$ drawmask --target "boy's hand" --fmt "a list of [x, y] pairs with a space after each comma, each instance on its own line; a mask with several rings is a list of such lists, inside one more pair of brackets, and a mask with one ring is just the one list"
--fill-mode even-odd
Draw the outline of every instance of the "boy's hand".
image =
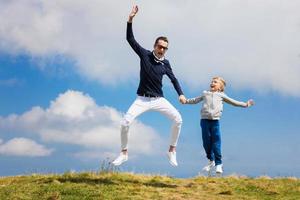
[[180, 103], [185, 104], [186, 102], [186, 97], [184, 95], [180, 95], [179, 98]]
[[254, 105], [254, 101], [251, 99], [247, 101], [247, 107], [249, 107]]
[[130, 14], [129, 13], [129, 18], [128, 22], [132, 22], [133, 17], [134, 18], [138, 11], [138, 6], [136, 5], [134, 5]]

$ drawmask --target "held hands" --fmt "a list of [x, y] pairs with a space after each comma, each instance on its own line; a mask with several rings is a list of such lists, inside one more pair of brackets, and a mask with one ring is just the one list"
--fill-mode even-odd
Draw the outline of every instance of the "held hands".
[[179, 98], [180, 103], [185, 104], [186, 102], [186, 97], [184, 95], [180, 95]]
[[132, 9], [132, 10], [129, 15], [129, 19], [128, 22], [132, 22], [133, 17], [134, 18], [138, 11], [138, 6], [136, 5], [134, 5]]
[[254, 100], [251, 99], [247, 101], [247, 107], [253, 106], [254, 104]]

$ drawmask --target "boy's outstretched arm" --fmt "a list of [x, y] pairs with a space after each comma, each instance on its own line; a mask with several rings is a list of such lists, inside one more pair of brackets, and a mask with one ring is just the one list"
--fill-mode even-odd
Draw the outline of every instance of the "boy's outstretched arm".
[[253, 99], [251, 99], [247, 101], [247, 107], [253, 106], [255, 103]]
[[254, 101], [251, 99], [246, 102], [238, 101], [229, 97], [228, 96], [224, 94], [223, 98], [224, 102], [228, 103], [234, 106], [240, 107], [244, 107], [246, 108], [251, 106], [254, 105]]
[[202, 101], [203, 100], [203, 96], [198, 96], [198, 97], [187, 99], [186, 98], [185, 104], [196, 104]]

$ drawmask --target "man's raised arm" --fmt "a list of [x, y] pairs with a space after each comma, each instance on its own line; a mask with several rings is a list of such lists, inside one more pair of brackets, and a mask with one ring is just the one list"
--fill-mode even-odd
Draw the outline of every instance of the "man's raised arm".
[[147, 51], [142, 47], [141, 47], [135, 39], [133, 34], [132, 25], [133, 18], [134, 18], [138, 11], [138, 6], [136, 5], [134, 5], [131, 12], [130, 12], [128, 21], [127, 23], [127, 27], [126, 38], [128, 42], [134, 51], [141, 57]]
[[138, 11], [138, 6], [136, 5], [134, 5], [130, 14], [129, 13], [129, 17], [128, 22], [131, 23], [132, 23], [133, 18], [134, 18]]

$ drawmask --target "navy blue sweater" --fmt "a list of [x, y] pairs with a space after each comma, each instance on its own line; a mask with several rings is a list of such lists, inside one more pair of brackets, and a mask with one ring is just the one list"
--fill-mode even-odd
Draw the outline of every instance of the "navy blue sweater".
[[152, 52], [141, 47], [135, 39], [133, 34], [132, 27], [132, 23], [127, 22], [127, 33], [126, 38], [130, 45], [140, 58], [140, 81], [138, 89], [137, 94], [141, 96], [145, 95], [149, 95], [163, 97], [162, 84], [162, 78], [165, 73], [170, 79], [174, 87], [178, 94], [178, 95], [182, 95], [183, 93], [179, 84], [175, 76], [172, 71], [169, 61], [166, 59], [158, 62], [155, 58]]

